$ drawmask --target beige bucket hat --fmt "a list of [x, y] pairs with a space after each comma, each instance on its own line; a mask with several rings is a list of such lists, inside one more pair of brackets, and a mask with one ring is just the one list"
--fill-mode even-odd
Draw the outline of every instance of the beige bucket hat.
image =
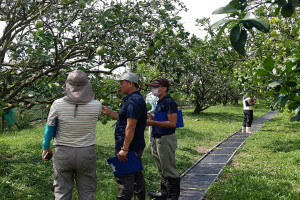
[[90, 81], [87, 78], [87, 76], [85, 72], [79, 70], [75, 70], [71, 72], [70, 72], [67, 78], [67, 80], [64, 86], [63, 87], [65, 90], [65, 95], [62, 99], [70, 103], [77, 104], [85, 104], [93, 100], [94, 96], [94, 95]]

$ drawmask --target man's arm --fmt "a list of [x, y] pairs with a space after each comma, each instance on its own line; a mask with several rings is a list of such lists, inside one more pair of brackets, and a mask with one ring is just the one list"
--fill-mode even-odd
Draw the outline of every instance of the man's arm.
[[177, 124], [177, 113], [169, 113], [171, 114], [167, 114], [168, 120], [169, 121], [156, 121], [149, 119], [147, 121], [147, 125], [151, 126], [155, 125], [156, 126], [168, 128], [175, 128]]
[[254, 105], [256, 102], [255, 98], [252, 99], [250, 98], [249, 97], [247, 101], [250, 106]]
[[127, 159], [127, 157], [126, 156], [129, 150], [129, 147], [134, 136], [137, 122], [137, 120], [133, 118], [128, 118], [127, 121], [127, 125], [125, 131], [125, 137], [122, 149], [121, 150], [117, 155], [120, 161], [126, 161]]
[[102, 106], [102, 112], [103, 114], [107, 114], [111, 116], [112, 118], [117, 119], [118, 117], [118, 113], [111, 110], [106, 106]]

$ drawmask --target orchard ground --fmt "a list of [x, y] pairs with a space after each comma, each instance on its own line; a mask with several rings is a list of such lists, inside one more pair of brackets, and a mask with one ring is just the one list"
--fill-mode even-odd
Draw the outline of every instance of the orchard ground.
[[[0, 199], [38, 199], [49, 200], [54, 198], [52, 185], [53, 179], [52, 162], [43, 162], [41, 158], [41, 146], [43, 138], [44, 126], [30, 129], [14, 132], [2, 132], [0, 139]], [[177, 130], [176, 133], [178, 140], [178, 148], [176, 152], [177, 165], [181, 173], [183, 172], [214, 146], [234, 132], [240, 129], [243, 118], [242, 106], [226, 105], [228, 106], [215, 106], [210, 108], [198, 115], [192, 113], [193, 109], [183, 109], [185, 127]], [[97, 169], [98, 187], [96, 195], [97, 200], [106, 200], [115, 199], [118, 191], [118, 186], [114, 178], [111, 168], [107, 163], [106, 160], [114, 155], [114, 128], [110, 127], [114, 124], [114, 121], [109, 121], [106, 125], [98, 123], [96, 131], [97, 139]], [[147, 191], [155, 191], [159, 186], [159, 175], [152, 157], [148, 141], [148, 133], [146, 128], [145, 137], [147, 142], [147, 146], [144, 152], [143, 161], [144, 171]], [[286, 117], [275, 118], [276, 127], [269, 125], [265, 137], [256, 139], [263, 140], [267, 145], [269, 139], [272, 143], [272, 136], [276, 137], [272, 148], [276, 148], [275, 144], [282, 144], [289, 141], [294, 137], [299, 141], [299, 130], [295, 133], [290, 135], [286, 132], [282, 141], [277, 133], [279, 124], [289, 124], [282, 126], [282, 133], [285, 129], [290, 132], [290, 128], [299, 124], [290, 124]], [[289, 169], [288, 173], [292, 175], [285, 175], [286, 181], [291, 181], [290, 188], [299, 187], [299, 175]], [[255, 119], [265, 114], [268, 110], [263, 106], [258, 106], [253, 114]], [[298, 153], [289, 158], [294, 170], [296, 167]], [[247, 153], [248, 158], [256, 158], [254, 149]], [[276, 150], [268, 152], [269, 155], [277, 157]], [[294, 150], [296, 143], [286, 143]], [[276, 181], [275, 177], [270, 176], [265, 178], [271, 179], [270, 182]], [[276, 166], [278, 163], [270, 161], [269, 166]], [[76, 191], [74, 189], [74, 199], [78, 199]], [[233, 188], [233, 193], [243, 192]], [[255, 193], [257, 188], [254, 186], [252, 193]], [[223, 179], [221, 182], [226, 182], [227, 175]], [[224, 189], [231, 191], [230, 187]], [[262, 160], [261, 163], [265, 163], [266, 160]], [[260, 172], [265, 169], [259, 168]], [[253, 139], [249, 141], [251, 145]], [[210, 199], [214, 199], [215, 194]], [[253, 148], [258, 148], [258, 146], [254, 146]]]

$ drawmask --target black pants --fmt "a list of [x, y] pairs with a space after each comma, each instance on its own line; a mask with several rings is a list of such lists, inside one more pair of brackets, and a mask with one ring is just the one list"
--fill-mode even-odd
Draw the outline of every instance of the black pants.
[[[120, 200], [131, 200], [131, 199], [134, 194], [134, 199], [137, 200], [145, 200], [145, 181], [144, 176], [142, 171], [138, 171], [136, 172], [117, 177], [116, 176], [116, 180], [119, 185], [119, 193], [117, 199]], [[142, 158], [143, 150], [139, 150], [141, 151], [136, 151], [138, 157], [141, 163], [142, 163]], [[116, 150], [116, 154], [120, 151]]]
[[243, 127], [251, 127], [253, 119], [253, 110], [244, 110], [244, 116]]

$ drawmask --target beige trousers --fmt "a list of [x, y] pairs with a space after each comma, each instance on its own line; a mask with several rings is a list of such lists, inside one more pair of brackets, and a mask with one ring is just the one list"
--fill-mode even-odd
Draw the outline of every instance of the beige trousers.
[[167, 178], [177, 178], [180, 176], [176, 166], [175, 152], [177, 147], [177, 141], [175, 133], [174, 134], [162, 136], [159, 138], [155, 137], [151, 137], [152, 154], [155, 160], [157, 167], [159, 171], [162, 175], [163, 176]]
[[60, 146], [56, 146], [53, 159], [54, 179], [54, 184], [53, 182], [54, 190], [55, 200], [72, 200], [72, 191], [75, 178], [76, 182], [77, 187], [79, 200], [95, 200], [94, 195], [96, 191], [97, 184], [96, 175], [96, 159], [95, 148], [94, 146], [75, 148], [76, 147]]

